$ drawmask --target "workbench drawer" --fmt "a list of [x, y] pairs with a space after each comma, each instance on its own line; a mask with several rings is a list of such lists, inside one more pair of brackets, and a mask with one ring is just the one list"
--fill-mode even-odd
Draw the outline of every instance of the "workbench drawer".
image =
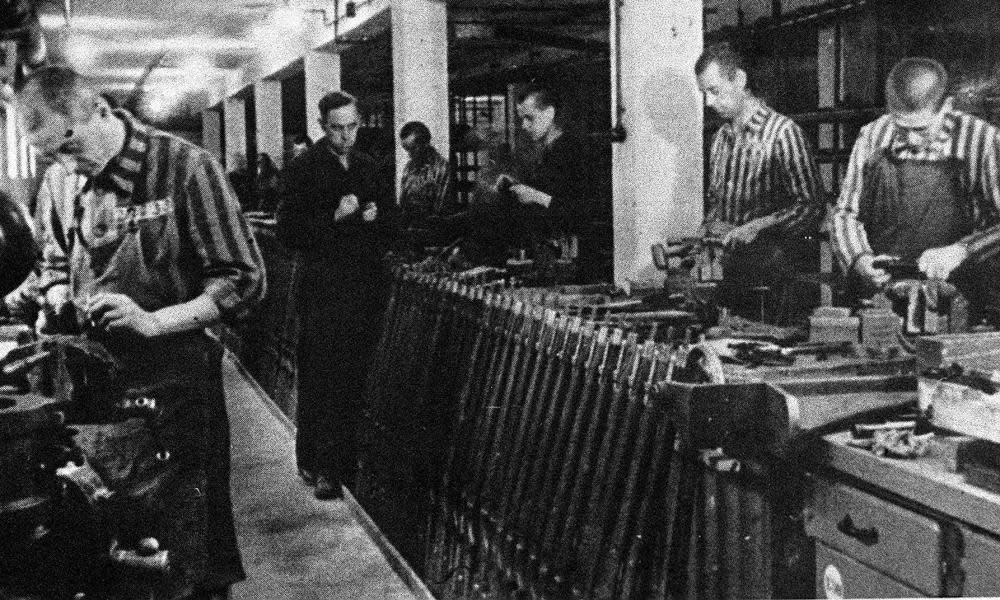
[[859, 561], [929, 595], [937, 595], [941, 590], [941, 527], [934, 520], [855, 488], [820, 478], [814, 478], [812, 495], [805, 522], [807, 534]]
[[850, 598], [898, 598], [927, 597], [918, 591], [903, 584], [821, 543], [816, 543], [816, 597], [833, 599]]
[[993, 597], [1000, 596], [1000, 542], [997, 538], [963, 529], [964, 553], [961, 565], [964, 572], [964, 583], [962, 595], [969, 597], [978, 597], [982, 596]]

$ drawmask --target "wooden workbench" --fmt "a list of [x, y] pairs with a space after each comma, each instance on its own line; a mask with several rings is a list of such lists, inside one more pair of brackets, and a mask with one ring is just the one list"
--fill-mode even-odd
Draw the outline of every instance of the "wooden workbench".
[[804, 514], [806, 532], [816, 540], [816, 597], [983, 596], [1000, 596], [1000, 495], [968, 484], [954, 470], [948, 444], [936, 444], [930, 455], [915, 459], [881, 458], [867, 450], [848, 445], [849, 431], [829, 434], [815, 441], [811, 448], [806, 475], [813, 489]]

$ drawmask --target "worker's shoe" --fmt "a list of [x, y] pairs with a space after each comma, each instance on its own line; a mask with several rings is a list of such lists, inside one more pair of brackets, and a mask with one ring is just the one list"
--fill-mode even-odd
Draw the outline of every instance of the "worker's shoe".
[[343, 494], [342, 488], [339, 481], [323, 475], [319, 475], [316, 479], [316, 483], [314, 493], [315, 497], [320, 500], [329, 500], [342, 498]]
[[298, 472], [299, 476], [303, 481], [307, 485], [311, 487], [316, 485], [316, 478], [315, 474], [308, 470], [299, 468]]

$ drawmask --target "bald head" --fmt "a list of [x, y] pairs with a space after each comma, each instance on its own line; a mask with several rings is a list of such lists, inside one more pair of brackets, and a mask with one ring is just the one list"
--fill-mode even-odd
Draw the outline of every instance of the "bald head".
[[893, 67], [888, 76], [886, 84], [886, 101], [889, 112], [899, 117], [916, 113], [936, 112], [943, 106], [948, 86], [948, 76], [943, 66], [936, 61], [928, 58], [904, 58]]

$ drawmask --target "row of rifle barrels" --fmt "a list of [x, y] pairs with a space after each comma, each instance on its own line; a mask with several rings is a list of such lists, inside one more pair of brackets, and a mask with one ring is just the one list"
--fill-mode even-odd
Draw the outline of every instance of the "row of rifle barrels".
[[666, 323], [607, 318], [591, 319], [616, 302], [600, 291], [511, 288], [489, 271], [463, 280], [399, 267], [394, 271], [384, 324], [364, 398], [360, 468], [354, 496], [439, 599], [466, 598], [608, 599], [800, 597], [811, 594], [811, 575], [799, 568], [811, 562], [796, 543], [795, 503], [768, 462], [716, 461], [713, 453], [685, 446], [685, 432], [671, 417], [669, 380], [692, 334], [681, 326], [657, 343], [657, 327]]

